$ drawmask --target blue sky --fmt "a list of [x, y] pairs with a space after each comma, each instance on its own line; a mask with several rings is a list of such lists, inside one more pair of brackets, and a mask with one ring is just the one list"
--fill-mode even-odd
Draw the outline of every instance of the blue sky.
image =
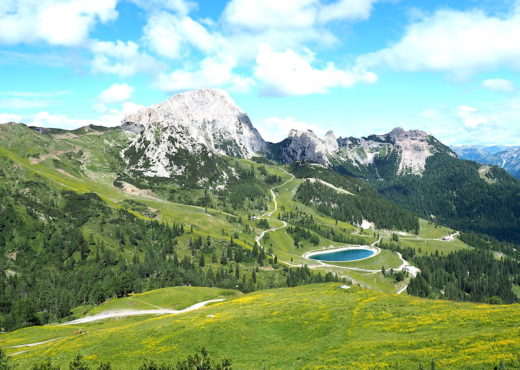
[[396, 126], [426, 130], [448, 144], [489, 144], [520, 145], [520, 78], [520, 1], [462, 0], [221, 0], [202, 1], [170, 0], [3, 0], [0, 5], [0, 121], [18, 121], [41, 126], [72, 128], [92, 123], [116, 126], [125, 115], [143, 106], [157, 103], [178, 92], [207, 87], [226, 89], [267, 139], [274, 141], [283, 139], [291, 128], [312, 129], [320, 135], [331, 129], [339, 136], [361, 136], [389, 131]]

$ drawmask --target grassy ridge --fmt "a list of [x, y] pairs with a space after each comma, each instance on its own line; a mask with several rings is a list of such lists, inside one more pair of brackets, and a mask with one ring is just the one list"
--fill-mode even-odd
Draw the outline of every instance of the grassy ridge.
[[[239, 369], [264, 367], [277, 368], [386, 368], [417, 369], [419, 364], [428, 365], [433, 358], [439, 368], [489, 369], [503, 361], [507, 368], [518, 365], [516, 354], [520, 352], [520, 329], [517, 324], [520, 314], [520, 305], [500, 306], [436, 301], [386, 294], [358, 288], [347, 290], [340, 289], [337, 284], [322, 284], [288, 289], [278, 289], [248, 294], [189, 313], [152, 318], [134, 318], [71, 326], [30, 328], [0, 336], [0, 346], [4, 347], [16, 342], [30, 343], [43, 339], [42, 332], [60, 337], [68, 333], [66, 338], [38, 346], [26, 348], [28, 352], [14, 356], [15, 363], [24, 368], [51, 355], [62, 366], [79, 350], [93, 363], [110, 360], [116, 369], [135, 368], [145, 357], [167, 362], [188, 354], [197, 346], [204, 345], [217, 357], [227, 357], [233, 359], [233, 367]], [[82, 335], [71, 335], [80, 327], [87, 332]], [[18, 352], [22, 349], [8, 349], [8, 353]]]

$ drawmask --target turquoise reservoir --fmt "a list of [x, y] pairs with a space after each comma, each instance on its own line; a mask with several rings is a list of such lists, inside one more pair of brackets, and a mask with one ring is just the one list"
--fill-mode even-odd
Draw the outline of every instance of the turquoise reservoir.
[[354, 261], [370, 257], [376, 253], [371, 250], [359, 248], [360, 249], [349, 249], [330, 252], [317, 253], [309, 256], [307, 257], [314, 260], [322, 261], [337, 262], [343, 262]]

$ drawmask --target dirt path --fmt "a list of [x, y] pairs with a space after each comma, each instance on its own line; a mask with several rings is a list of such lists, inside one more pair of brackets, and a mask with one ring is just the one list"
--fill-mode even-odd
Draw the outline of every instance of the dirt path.
[[402, 293], [407, 289], [408, 285], [407, 283], [404, 287], [399, 290], [396, 294], [398, 294], [398, 295]]
[[[280, 220], [271, 218], [273, 214], [278, 210], [278, 203], [276, 194], [275, 189], [282, 187], [286, 185], [296, 178], [295, 176], [282, 169], [286, 173], [292, 177], [280, 185], [274, 187], [270, 189], [274, 204], [274, 209], [263, 214], [259, 216], [254, 217], [251, 219], [262, 219], [279, 222], [282, 224], [281, 226], [262, 231], [262, 232], [255, 240], [265, 253], [268, 253], [264, 247], [262, 246], [261, 241], [267, 233], [276, 231], [287, 227], [287, 222]], [[279, 260], [279, 262], [284, 263], [290, 266], [294, 266], [286, 261]]]
[[98, 314], [82, 318], [59, 324], [60, 326], [67, 325], [71, 325], [87, 323], [111, 318], [147, 315], [158, 315], [179, 314], [195, 310], [203, 307], [210, 303], [219, 302], [224, 301], [224, 299], [214, 299], [195, 304], [186, 308], [182, 310], [176, 310], [160, 308], [152, 310], [130, 310], [108, 311], [102, 312]]

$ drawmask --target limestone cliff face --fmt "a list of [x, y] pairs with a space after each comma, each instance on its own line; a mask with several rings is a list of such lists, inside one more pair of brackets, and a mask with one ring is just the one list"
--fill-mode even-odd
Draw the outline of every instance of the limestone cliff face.
[[414, 130], [407, 131], [401, 128], [397, 128], [384, 135], [373, 135], [366, 138], [336, 138], [330, 130], [322, 140], [311, 131], [300, 131], [292, 130], [289, 134], [288, 138], [278, 145], [279, 159], [286, 164], [296, 161], [304, 161], [318, 163], [324, 165], [348, 169], [348, 172], [357, 172], [361, 174], [372, 171], [374, 177], [380, 177], [384, 175], [378, 169], [384, 166], [386, 176], [405, 175], [409, 174], [421, 175], [425, 168], [427, 159], [436, 153], [445, 152], [451, 155], [455, 155], [451, 150], [440, 143], [433, 137], [422, 131]]
[[172, 172], [180, 172], [182, 165], [174, 162], [170, 159], [181, 152], [195, 155], [204, 152], [211, 156], [213, 154], [221, 154], [234, 157], [249, 158], [256, 153], [265, 151], [266, 143], [252, 124], [247, 114], [238, 107], [225, 91], [213, 89], [205, 89], [178, 94], [159, 104], [141, 110], [126, 117], [122, 123], [123, 128], [127, 127], [132, 128], [135, 133], [139, 127], [139, 132], [123, 155], [131, 162], [131, 170], [136, 170], [150, 176], [169, 177]]
[[323, 164], [330, 164], [329, 157], [333, 155], [335, 150], [338, 148], [338, 143], [332, 132], [328, 132], [324, 140], [320, 139], [313, 131], [309, 130], [305, 131], [291, 130], [287, 139], [281, 150], [281, 160], [285, 163], [290, 163], [296, 161], [305, 161]]

